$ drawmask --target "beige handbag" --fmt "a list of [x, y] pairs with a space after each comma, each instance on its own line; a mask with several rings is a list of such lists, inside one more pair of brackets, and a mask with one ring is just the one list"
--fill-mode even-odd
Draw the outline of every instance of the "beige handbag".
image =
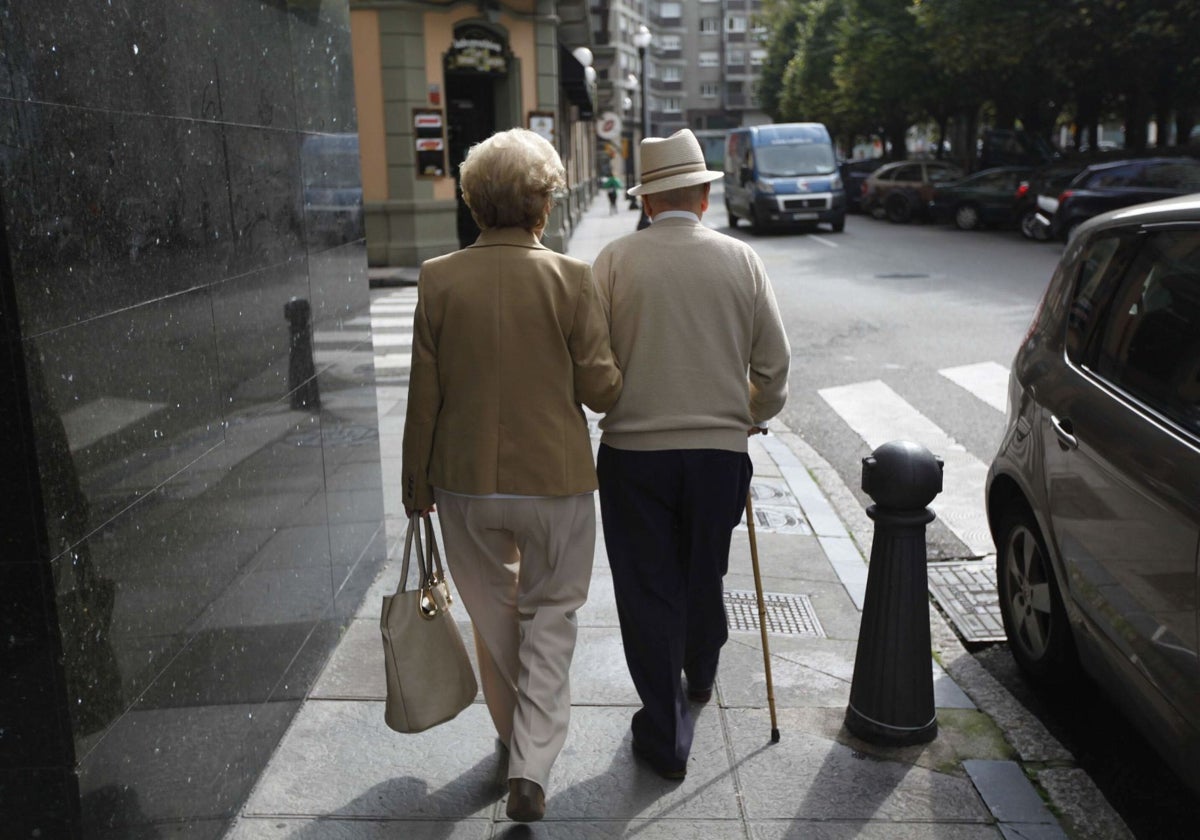
[[[477, 692], [477, 682], [461, 636], [449, 609], [450, 598], [430, 517], [423, 517], [429, 546], [428, 556], [423, 549], [419, 514], [409, 519], [399, 586], [394, 595], [384, 596], [380, 625], [384, 648], [387, 689], [385, 720], [390, 729], [405, 733], [420, 732], [451, 719], [473, 702]], [[420, 583], [416, 589], [406, 590], [411, 554], [415, 541]]]

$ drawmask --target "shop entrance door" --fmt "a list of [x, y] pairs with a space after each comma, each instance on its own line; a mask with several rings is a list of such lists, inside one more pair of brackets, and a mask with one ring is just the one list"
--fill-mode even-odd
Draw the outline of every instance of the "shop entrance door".
[[495, 131], [495, 76], [475, 73], [448, 73], [446, 77], [447, 125], [449, 164], [455, 179], [457, 204], [457, 230], [460, 247], [467, 247], [479, 236], [479, 230], [463, 200], [459, 183], [459, 166], [471, 146], [486, 139]]

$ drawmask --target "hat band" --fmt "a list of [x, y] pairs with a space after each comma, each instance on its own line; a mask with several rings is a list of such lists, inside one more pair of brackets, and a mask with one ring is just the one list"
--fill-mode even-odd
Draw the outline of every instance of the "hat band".
[[690, 172], [707, 171], [703, 162], [684, 162], [686, 163], [668, 165], [644, 172], [642, 179], [643, 183], [677, 174], [682, 174]]

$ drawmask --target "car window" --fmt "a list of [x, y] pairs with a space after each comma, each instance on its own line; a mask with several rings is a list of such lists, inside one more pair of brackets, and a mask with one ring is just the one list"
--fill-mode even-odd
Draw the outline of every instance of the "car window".
[[956, 169], [945, 167], [937, 167], [931, 166], [927, 168], [927, 175], [929, 182], [934, 183], [946, 182], [958, 179], [962, 177], [962, 173]]
[[922, 172], [920, 164], [909, 164], [897, 168], [892, 174], [890, 180], [906, 182], [918, 182], [922, 181]]
[[1077, 341], [1074, 352], [1090, 370], [1193, 433], [1200, 434], [1200, 229], [1151, 232], [1134, 240], [1129, 237], [1109, 236], [1089, 246], [1081, 271], [1071, 318]]
[[1093, 174], [1089, 177], [1087, 185], [1090, 188], [1100, 188], [1123, 187], [1135, 184], [1140, 180], [1140, 172], [1143, 167], [1139, 164], [1107, 168]]
[[1140, 181], [1144, 186], [1159, 188], [1200, 191], [1200, 166], [1187, 162], [1181, 161], [1148, 166], [1144, 169]]

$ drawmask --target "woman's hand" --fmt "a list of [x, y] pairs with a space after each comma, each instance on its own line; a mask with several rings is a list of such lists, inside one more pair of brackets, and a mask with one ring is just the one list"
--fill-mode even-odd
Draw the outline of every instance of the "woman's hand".
[[427, 518], [432, 513], [436, 512], [436, 507], [432, 505], [427, 508], [416, 510], [406, 506], [405, 508], [407, 517], [410, 518], [415, 514], [419, 515], [423, 518]]

